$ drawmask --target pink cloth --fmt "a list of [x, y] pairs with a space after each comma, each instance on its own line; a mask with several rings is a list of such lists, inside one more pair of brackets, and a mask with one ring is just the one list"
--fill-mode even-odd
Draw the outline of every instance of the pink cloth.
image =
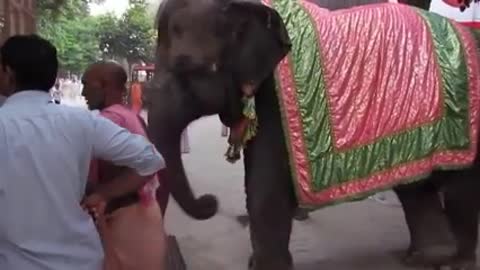
[[[120, 104], [116, 104], [102, 110], [100, 114], [120, 126], [128, 130], [132, 133], [147, 137], [147, 135], [139, 115], [132, 110]], [[90, 175], [89, 179], [94, 180], [107, 181], [111, 179], [112, 173], [108, 170], [116, 170], [116, 167], [102, 163], [103, 162], [93, 161], [91, 165]], [[159, 181], [156, 173], [152, 178], [139, 192], [142, 203], [147, 204], [155, 201], [155, 192], [159, 185]]]
[[146, 206], [137, 203], [132, 205], [115, 210], [111, 215], [99, 217], [97, 226], [103, 245], [105, 252], [105, 256], [103, 270], [166, 270], [166, 254], [167, 250], [166, 237], [163, 227], [163, 221], [161, 211], [157, 203]]
[[437, 66], [435, 49], [429, 26], [416, 10], [405, 5], [383, 4], [359, 7], [325, 14], [323, 10], [308, 1], [302, 1], [303, 5], [312, 18], [317, 31], [318, 45], [321, 50], [322, 67], [324, 72], [334, 147], [339, 151], [346, 150], [361, 146], [409, 129], [431, 123], [441, 118], [443, 105], [440, 70]]
[[[320, 55], [325, 83], [326, 106], [331, 118], [325, 121], [329, 125], [333, 133], [331, 140], [334, 150], [327, 150], [315, 156], [317, 161], [324, 157], [328, 159], [330, 153], [338, 154], [346, 148], [357, 147], [356, 143], [368, 144], [372, 140], [391, 135], [405, 128], [414, 128], [437, 118], [440, 94], [438, 71], [435, 65], [436, 57], [432, 53], [432, 41], [427, 31], [425, 23], [414, 16], [419, 16], [410, 6], [389, 4], [372, 5], [325, 13], [306, 0], [302, 0], [303, 7], [316, 26], [316, 36], [321, 45]], [[470, 166], [477, 154], [480, 87], [478, 77], [479, 71], [478, 54], [474, 40], [466, 27], [452, 23], [462, 41], [460, 54], [464, 54], [467, 65], [469, 95], [470, 150], [441, 149], [426, 158], [398, 165], [358, 179], [349, 179], [344, 184], [334, 185], [321, 191], [311, 185], [319, 171], [312, 172], [311, 167], [312, 159], [307, 150], [303, 127], [302, 113], [298, 104], [297, 88], [304, 85], [297, 85], [295, 64], [292, 60], [301, 62], [301, 58], [284, 57], [277, 68], [280, 89], [279, 94], [290, 139], [289, 151], [292, 159], [292, 170], [297, 183], [297, 197], [301, 205], [312, 206], [324, 206], [330, 204], [335, 200], [351, 197], [352, 193], [363, 194], [373, 190], [391, 186], [419, 175], [426, 175], [439, 166]], [[385, 94], [389, 95], [388, 104], [382, 101]], [[262, 0], [269, 6], [273, 0]], [[372, 129], [372, 124], [377, 124], [381, 128]], [[374, 37], [367, 40], [367, 31]], [[391, 47], [386, 51], [382, 45]], [[397, 112], [400, 107], [402, 113]], [[369, 132], [362, 132], [363, 128]], [[399, 48], [400, 43], [405, 45]]]
[[[103, 270], [161, 270], [165, 269], [166, 248], [166, 238], [163, 226], [163, 220], [162, 213], [156, 201], [155, 192], [159, 185], [157, 173], [139, 192], [141, 198], [141, 202], [114, 210], [111, 214], [106, 215], [102, 215], [98, 218], [97, 227], [104, 247], [105, 255]], [[139, 116], [133, 111], [122, 105], [119, 104], [108, 107], [101, 112], [101, 115], [132, 132], [146, 137], [146, 132]], [[102, 162], [96, 161], [92, 162], [90, 179], [98, 179], [101, 181], [107, 181], [112, 179], [118, 171], [118, 167]]]

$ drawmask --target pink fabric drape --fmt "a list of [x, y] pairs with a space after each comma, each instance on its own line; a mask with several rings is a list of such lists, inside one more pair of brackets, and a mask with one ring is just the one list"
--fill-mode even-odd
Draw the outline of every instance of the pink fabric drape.
[[[102, 216], [97, 220], [97, 226], [104, 248], [105, 253], [104, 270], [161, 270], [165, 269], [166, 246], [166, 237], [163, 225], [163, 221], [162, 212], [156, 200], [156, 192], [159, 185], [158, 176], [156, 175], [139, 191], [140, 201], [132, 205], [117, 209], [110, 214]], [[100, 112], [103, 116], [109, 119], [133, 133], [146, 136], [146, 132], [137, 113], [121, 105], [114, 105]], [[119, 168], [110, 164], [100, 161], [92, 161], [91, 169], [89, 179], [103, 181], [112, 179], [118, 172]]]

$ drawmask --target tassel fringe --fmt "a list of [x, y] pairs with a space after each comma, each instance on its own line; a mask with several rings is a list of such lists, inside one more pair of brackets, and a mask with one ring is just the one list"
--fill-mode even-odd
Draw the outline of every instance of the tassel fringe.
[[228, 162], [233, 163], [237, 162], [241, 157], [241, 152], [246, 146], [249, 141], [256, 136], [258, 127], [258, 121], [255, 108], [255, 97], [244, 97], [242, 101], [244, 105], [243, 110], [243, 114], [244, 118], [231, 130], [229, 141], [229, 146], [227, 151], [225, 155]]

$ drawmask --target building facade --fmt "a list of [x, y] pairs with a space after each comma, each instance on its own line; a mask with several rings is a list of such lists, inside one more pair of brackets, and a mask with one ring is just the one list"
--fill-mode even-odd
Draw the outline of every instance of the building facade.
[[36, 29], [35, 10], [36, 4], [36, 0], [0, 0], [0, 44], [11, 35], [20, 34], [25, 34], [34, 33]]

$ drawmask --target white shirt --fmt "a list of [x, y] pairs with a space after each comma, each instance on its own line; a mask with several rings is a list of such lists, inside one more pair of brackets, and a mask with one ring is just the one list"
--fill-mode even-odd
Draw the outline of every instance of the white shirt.
[[0, 107], [1, 107], [6, 99], [6, 97], [2, 95], [0, 95]]
[[112, 161], [115, 165], [133, 167], [140, 175], [149, 176], [164, 167], [164, 160], [151, 144], [142, 136], [132, 134], [108, 120], [83, 109], [58, 105], [50, 102], [51, 98], [48, 93], [37, 91], [24, 91], [9, 97], [0, 109], [0, 270], [101, 270], [103, 258], [103, 250], [95, 226], [88, 214], [80, 208], [80, 202], [84, 195], [90, 161], [94, 157]]

